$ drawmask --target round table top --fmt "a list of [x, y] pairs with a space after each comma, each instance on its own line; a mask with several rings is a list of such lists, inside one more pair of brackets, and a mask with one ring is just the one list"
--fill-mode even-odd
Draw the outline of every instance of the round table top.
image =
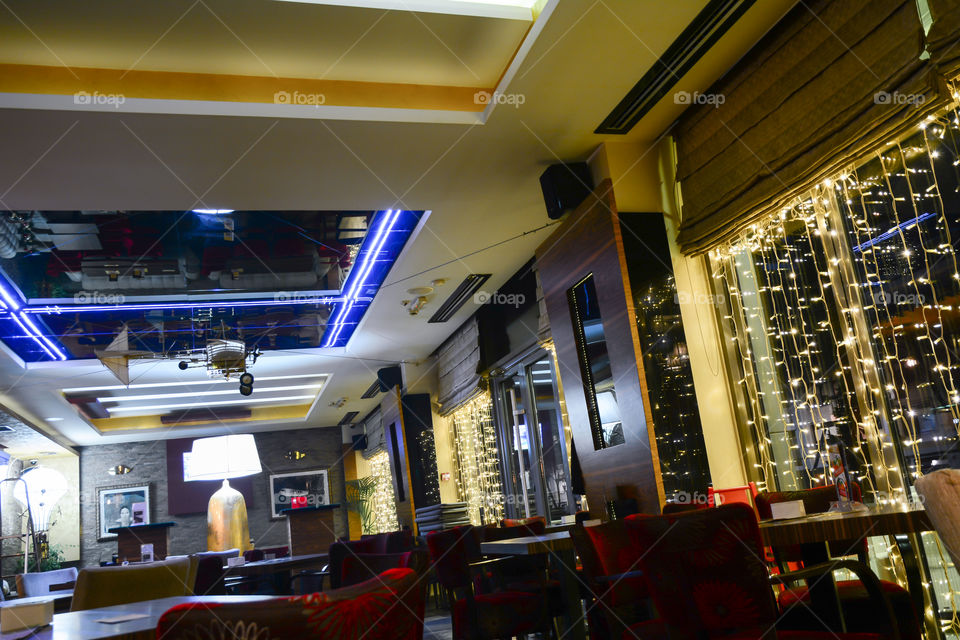
[[809, 515], [797, 518], [764, 521], [760, 523], [760, 531], [766, 546], [782, 546], [858, 539], [863, 537], [915, 533], [935, 530], [924, 508], [918, 504], [909, 506], [894, 506], [872, 507], [862, 511], [823, 513]]

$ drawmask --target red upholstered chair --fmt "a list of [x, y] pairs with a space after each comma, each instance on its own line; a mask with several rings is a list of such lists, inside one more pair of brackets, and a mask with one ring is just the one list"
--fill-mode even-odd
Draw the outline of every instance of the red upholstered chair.
[[791, 631], [782, 629], [779, 611], [762, 553], [762, 542], [754, 510], [742, 504], [728, 504], [720, 507], [671, 515], [631, 518], [630, 525], [638, 543], [647, 549], [640, 562], [660, 618], [659, 622], [639, 624], [624, 632], [623, 639], [662, 637], [665, 630], [669, 639], [731, 638], [756, 640], [762, 638], [809, 640], [899, 640], [892, 610], [874, 574], [861, 563], [847, 560], [810, 567], [803, 571], [774, 577], [778, 581], [829, 579], [834, 569], [845, 568], [856, 572], [874, 599], [875, 615], [888, 625], [886, 633], [836, 633], [826, 630]]
[[[504, 557], [496, 565], [498, 575], [505, 589], [546, 594], [550, 616], [558, 619], [565, 611], [561, 581], [550, 578], [548, 556], [542, 555]], [[525, 524], [501, 527], [491, 526], [479, 527], [475, 529], [483, 542], [487, 542], [542, 534], [546, 523], [541, 520]]]
[[345, 587], [361, 583], [374, 577], [391, 568], [410, 568], [416, 571], [419, 577], [425, 575], [429, 567], [429, 558], [427, 552], [421, 549], [404, 553], [388, 554], [355, 554], [346, 556], [341, 566], [340, 585]]
[[[862, 583], [858, 580], [837, 581], [837, 590], [849, 629], [861, 631], [875, 631], [879, 629], [875, 608]], [[760, 492], [756, 498], [757, 512], [761, 520], [773, 518], [771, 504], [802, 499], [807, 514], [828, 512], [831, 502], [838, 500], [834, 484], [807, 490], [782, 492]], [[921, 628], [918, 614], [908, 591], [895, 582], [881, 580], [880, 585], [890, 600], [898, 621], [902, 640], [920, 640]], [[780, 608], [784, 611], [785, 624], [793, 628], [817, 628], [819, 612], [810, 609], [811, 601], [809, 590], [805, 585], [783, 590], [779, 597]], [[867, 563], [867, 543], [865, 539], [830, 543], [831, 556], [857, 555], [860, 561]], [[802, 566], [803, 557], [801, 547], [788, 547], [775, 550], [776, 557], [781, 562]], [[851, 499], [856, 502], [861, 502], [861, 489], [857, 483], [851, 483]]]
[[471, 561], [479, 556], [479, 541], [474, 527], [468, 525], [448, 530], [429, 533], [426, 540], [439, 582], [450, 594], [453, 640], [491, 640], [538, 632], [545, 632], [553, 636], [553, 627], [547, 611], [545, 598], [539, 594], [506, 590], [490, 592], [484, 589], [485, 585], [478, 586], [474, 578]]
[[528, 518], [514, 519], [505, 518], [501, 521], [500, 526], [505, 528], [510, 527], [517, 527], [519, 526], [528, 527], [529, 531], [529, 535], [541, 535], [545, 532], [546, 520], [544, 516], [536, 516]]
[[755, 503], [755, 498], [758, 493], [755, 483], [751, 482], [747, 486], [733, 487], [721, 489], [716, 489], [711, 486], [708, 489], [707, 503], [711, 506], [720, 506], [726, 504], [741, 503], [753, 507]]
[[649, 595], [646, 582], [640, 570], [639, 561], [644, 549], [638, 547], [628, 528], [631, 516], [623, 520], [616, 520], [590, 527], [576, 527], [570, 532], [583, 567], [583, 575], [586, 586], [584, 595], [588, 600], [587, 614], [592, 638], [617, 638], [629, 626], [651, 617]]
[[423, 590], [418, 586], [419, 578], [414, 570], [397, 568], [389, 570], [370, 580], [347, 588], [302, 596], [273, 598], [261, 601], [230, 604], [190, 603], [176, 606], [162, 614], [157, 627], [157, 637], [166, 640], [195, 640], [199, 638], [312, 638], [320, 640], [421, 640], [423, 633]]
[[345, 558], [351, 555], [360, 554], [370, 554], [381, 553], [382, 544], [379, 536], [372, 536], [352, 541], [341, 540], [332, 544], [329, 548], [328, 568], [331, 588], [336, 589], [340, 587], [340, 578], [342, 574], [342, 565]]

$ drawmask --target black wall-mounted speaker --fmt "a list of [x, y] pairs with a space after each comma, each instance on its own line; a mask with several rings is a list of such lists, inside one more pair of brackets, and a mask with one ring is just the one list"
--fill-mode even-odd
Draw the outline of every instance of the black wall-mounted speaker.
[[392, 366], [379, 369], [377, 373], [381, 391], [385, 393], [396, 386], [402, 386], [402, 377], [401, 368], [398, 366]]
[[574, 209], [587, 198], [593, 188], [592, 176], [588, 163], [555, 164], [548, 167], [540, 177], [541, 188], [549, 218], [558, 219], [565, 213]]
[[353, 449], [359, 451], [363, 451], [367, 449], [368, 443], [366, 434], [362, 434], [358, 435], [354, 435], [352, 438], [352, 445]]

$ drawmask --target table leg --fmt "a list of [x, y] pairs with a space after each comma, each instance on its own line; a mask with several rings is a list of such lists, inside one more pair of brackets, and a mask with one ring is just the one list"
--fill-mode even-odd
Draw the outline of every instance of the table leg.
[[563, 640], [586, 640], [586, 633], [576, 570], [576, 559], [573, 549], [554, 553], [553, 557], [558, 558], [562, 566], [560, 579], [563, 587], [565, 605], [564, 628], [562, 635]]
[[[840, 601], [835, 582], [831, 575], [826, 574], [821, 577], [814, 578], [809, 584], [810, 604], [811, 608], [817, 615], [828, 630], [837, 633], [846, 633], [845, 621], [842, 613]], [[829, 562], [830, 558], [825, 543], [802, 544], [802, 556], [805, 567], [812, 567], [818, 564]]]

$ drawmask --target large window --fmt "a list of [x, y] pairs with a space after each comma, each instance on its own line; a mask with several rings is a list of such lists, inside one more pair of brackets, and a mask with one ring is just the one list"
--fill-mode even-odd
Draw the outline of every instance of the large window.
[[954, 112], [922, 122], [910, 135], [819, 184], [776, 215], [750, 229], [738, 242], [711, 253], [719, 293], [726, 295], [727, 307], [724, 319], [739, 380], [754, 468], [769, 488], [802, 488], [824, 483], [824, 436], [835, 432], [847, 446], [859, 481], [882, 500], [906, 498], [905, 488], [919, 473], [960, 464], [957, 448], [960, 419], [960, 344], [960, 276], [954, 243], [960, 238], [960, 174], [957, 169], [959, 130]]
[[[724, 299], [723, 323], [743, 417], [744, 452], [758, 482], [767, 489], [801, 489], [832, 481], [824, 466], [826, 437], [833, 434], [847, 447], [847, 460], [868, 501], [900, 502], [912, 499], [914, 478], [944, 467], [960, 468], [960, 273], [956, 246], [960, 239], [960, 125], [955, 109], [919, 123], [909, 134], [812, 187], [807, 193], [710, 255], [718, 295]], [[945, 563], [936, 535], [924, 532], [922, 539], [937, 603], [944, 609], [956, 597], [957, 573]]]

